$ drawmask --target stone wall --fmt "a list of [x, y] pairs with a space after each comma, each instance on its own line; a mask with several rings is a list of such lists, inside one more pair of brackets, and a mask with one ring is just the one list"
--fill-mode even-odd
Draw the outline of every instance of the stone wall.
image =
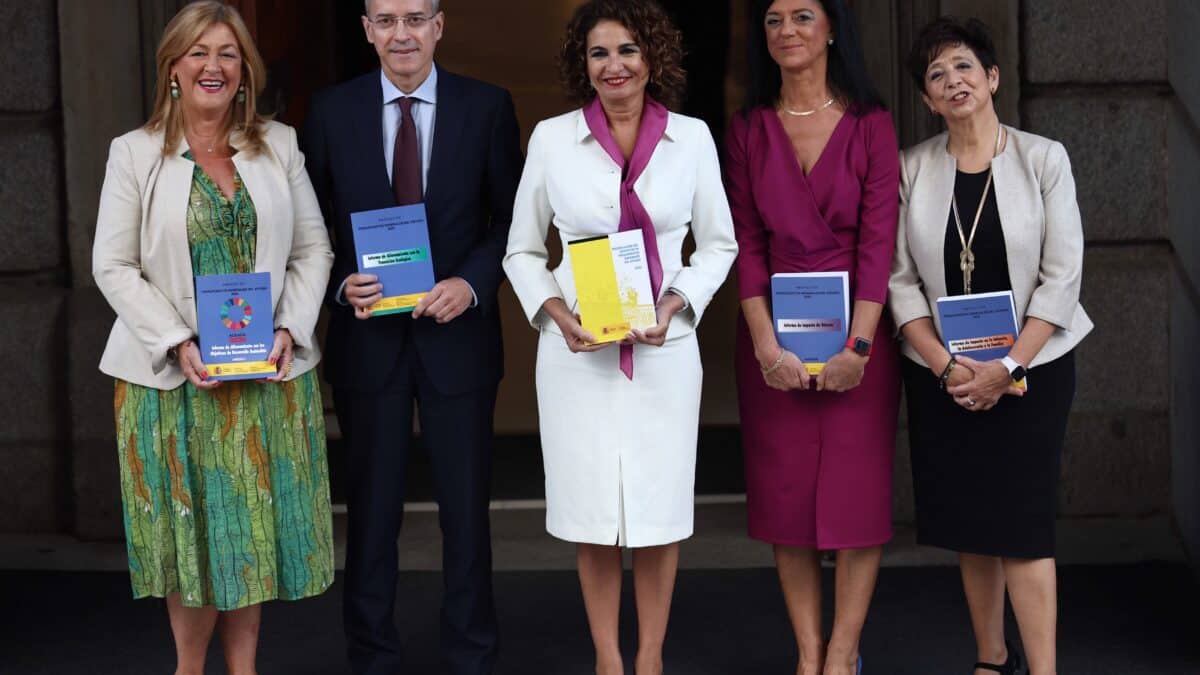
[[1172, 490], [1176, 520], [1193, 561], [1200, 563], [1200, 414], [1200, 359], [1196, 347], [1200, 342], [1200, 227], [1197, 220], [1200, 215], [1200, 57], [1200, 46], [1195, 37], [1200, 31], [1200, 4], [1192, 0], [1171, 0], [1168, 9], [1168, 76], [1178, 99], [1169, 109], [1168, 202], [1169, 232], [1174, 252], [1171, 269], [1171, 379]]
[[117, 449], [112, 411], [112, 379], [99, 372], [97, 366], [115, 316], [93, 283], [91, 255], [100, 190], [104, 179], [110, 140], [140, 125], [145, 118], [145, 70], [153, 68], [153, 51], [160, 29], [176, 8], [177, 0], [108, 0], [102, 3], [60, 0], [59, 42], [61, 47], [66, 212], [72, 288], [67, 292], [66, 305], [71, 327], [66, 336], [66, 408], [72, 421], [69, 449], [72, 532], [85, 539], [114, 538], [122, 536]]
[[65, 289], [70, 277], [66, 260], [56, 6], [54, 0], [0, 3], [0, 138], [0, 204], [0, 316], [0, 368], [8, 384], [0, 389], [0, 405], [5, 423], [0, 427], [0, 492], [0, 532], [31, 532], [60, 531], [69, 527], [69, 466], [65, 450], [70, 427], [62, 384], [65, 365]]
[[1081, 300], [1097, 327], [1078, 349], [1078, 390], [1063, 461], [1062, 513], [1067, 516], [1135, 515], [1166, 512], [1170, 507], [1170, 358], [1169, 339], [1172, 251], [1167, 235], [1168, 130], [1174, 99], [1167, 81], [1166, 0], [1148, 0], [1128, 12], [1088, 0], [1039, 0], [1021, 3], [1022, 123], [1025, 129], [1061, 141], [1070, 154], [1087, 243]]
[[[1063, 514], [1078, 517], [1174, 512], [1194, 555], [1200, 554], [1200, 369], [1194, 347], [1200, 336], [1200, 238], [1194, 219], [1200, 210], [1200, 51], [1193, 37], [1200, 28], [1200, 6], [1190, 0], [1149, 0], [1113, 21], [1115, 9], [1086, 0], [914, 0], [909, 12], [897, 11], [879, 25], [919, 24], [917, 13], [986, 14], [1005, 38], [998, 42], [1010, 67], [1003, 101], [1026, 129], [1063, 141], [1072, 159], [1088, 243], [1082, 300], [1098, 327], [1079, 349], [1079, 389], [1064, 457]], [[138, 125], [144, 117], [147, 45], [154, 46], [146, 27], [160, 25], [179, 0], [110, 0], [104, 3], [30, 0], [0, 4], [0, 157], [0, 199], [0, 322], [0, 367], [12, 384], [0, 393], [5, 422], [0, 437], [0, 532], [72, 532], [86, 538], [121, 536], [110, 381], [95, 370], [113, 315], [91, 282], [90, 254], [96, 206], [110, 139]], [[512, 83], [524, 127], [563, 108], [548, 56], [571, 3], [564, 1], [543, 12], [534, 32], [544, 43], [515, 57], [488, 52], [500, 43], [459, 26], [438, 49], [448, 67]], [[711, 424], [736, 424], [736, 401], [728, 359], [737, 298], [727, 291], [709, 311], [703, 345], [707, 380], [702, 419]], [[509, 366], [498, 412], [502, 432], [530, 431], [532, 403], [532, 335], [506, 291]], [[912, 520], [911, 489], [903, 432], [897, 462], [897, 520]], [[734, 64], [739, 63], [741, 0], [734, 1]], [[895, 70], [888, 91], [904, 92], [904, 74]], [[882, 0], [863, 0], [863, 8], [891, 6]], [[900, 39], [886, 44], [889, 53], [902, 47]]]

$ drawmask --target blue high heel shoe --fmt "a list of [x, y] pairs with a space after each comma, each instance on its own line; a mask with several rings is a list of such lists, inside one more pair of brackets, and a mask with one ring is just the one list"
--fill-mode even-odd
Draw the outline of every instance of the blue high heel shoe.
[[863, 657], [859, 656], [857, 662], [857, 666], [856, 675], [862, 675], [862, 671], [863, 663], [862, 658]]

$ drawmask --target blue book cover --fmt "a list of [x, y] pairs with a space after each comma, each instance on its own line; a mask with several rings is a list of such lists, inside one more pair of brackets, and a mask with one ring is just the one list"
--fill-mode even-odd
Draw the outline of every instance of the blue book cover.
[[848, 276], [847, 272], [820, 272], [816, 273], [780, 273], [772, 275], [772, 311], [776, 334], [782, 347], [794, 354], [804, 362], [810, 375], [816, 375], [821, 371], [828, 359], [844, 349], [848, 333], [850, 314]]
[[351, 213], [351, 220], [355, 248], [358, 258], [359, 273], [376, 275], [383, 287], [383, 298], [371, 307], [372, 316], [377, 316], [412, 311], [419, 300], [429, 292], [435, 284], [426, 213], [424, 203]]
[[1013, 297], [1010, 291], [941, 297], [936, 300], [943, 343], [951, 355], [965, 355], [978, 361], [985, 361], [1003, 358], [1009, 353], [1019, 334]]
[[201, 356], [210, 378], [220, 380], [262, 379], [276, 374], [277, 368], [267, 361], [273, 346], [274, 335], [270, 273], [263, 272], [250, 274], [206, 275], [195, 277], [199, 339]]

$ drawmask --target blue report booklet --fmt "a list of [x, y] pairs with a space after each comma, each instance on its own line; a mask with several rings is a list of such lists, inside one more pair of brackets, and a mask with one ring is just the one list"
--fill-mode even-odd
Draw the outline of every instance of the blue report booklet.
[[412, 311], [419, 300], [431, 290], [435, 284], [426, 213], [424, 203], [351, 213], [351, 221], [359, 273], [376, 275], [382, 285], [383, 298], [371, 307], [372, 316], [377, 316]]
[[[1011, 291], [940, 297], [936, 302], [944, 345], [951, 355], [964, 355], [977, 361], [986, 361], [1000, 359], [1008, 355], [1019, 335], [1014, 299]], [[1026, 380], [1022, 380], [1017, 386], [1026, 389]]]
[[1011, 292], [1001, 292], [941, 297], [936, 302], [940, 320], [943, 344], [952, 355], [965, 355], [978, 361], [1000, 359], [1007, 355], [1015, 343], [1018, 333], [1014, 300]]
[[195, 276], [198, 327], [201, 356], [211, 379], [222, 380], [259, 379], [276, 375], [276, 366], [267, 361], [273, 346], [274, 334], [270, 273], [263, 272], [244, 274]]
[[804, 362], [810, 375], [818, 375], [829, 358], [843, 350], [847, 339], [850, 316], [848, 277], [847, 272], [820, 272], [816, 273], [778, 273], [771, 276], [773, 320], [777, 337], [782, 347], [794, 354]]

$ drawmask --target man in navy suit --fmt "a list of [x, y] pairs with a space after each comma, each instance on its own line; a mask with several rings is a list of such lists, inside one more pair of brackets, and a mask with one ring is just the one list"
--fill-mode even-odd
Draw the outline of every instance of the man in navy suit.
[[[433, 469], [443, 540], [444, 593], [441, 634], [443, 656], [451, 673], [476, 675], [493, 671], [498, 636], [491, 581], [491, 553], [488, 509], [495, 396], [503, 365], [497, 296], [513, 201], [523, 162], [513, 104], [506, 90], [448, 72], [434, 65], [434, 52], [445, 21], [436, 0], [366, 0], [362, 27], [380, 57], [380, 69], [327, 90], [315, 97], [303, 135], [307, 165], [335, 245], [336, 257], [330, 287], [331, 320], [326, 348], [326, 367], [345, 444], [349, 533], [345, 577], [344, 623], [351, 665], [357, 674], [405, 673], [394, 615], [398, 561], [396, 545], [403, 514], [403, 477], [412, 434], [414, 400]], [[411, 313], [371, 317], [369, 307], [383, 296], [377, 278], [358, 273], [349, 214], [419, 202], [426, 205], [436, 285]]]

